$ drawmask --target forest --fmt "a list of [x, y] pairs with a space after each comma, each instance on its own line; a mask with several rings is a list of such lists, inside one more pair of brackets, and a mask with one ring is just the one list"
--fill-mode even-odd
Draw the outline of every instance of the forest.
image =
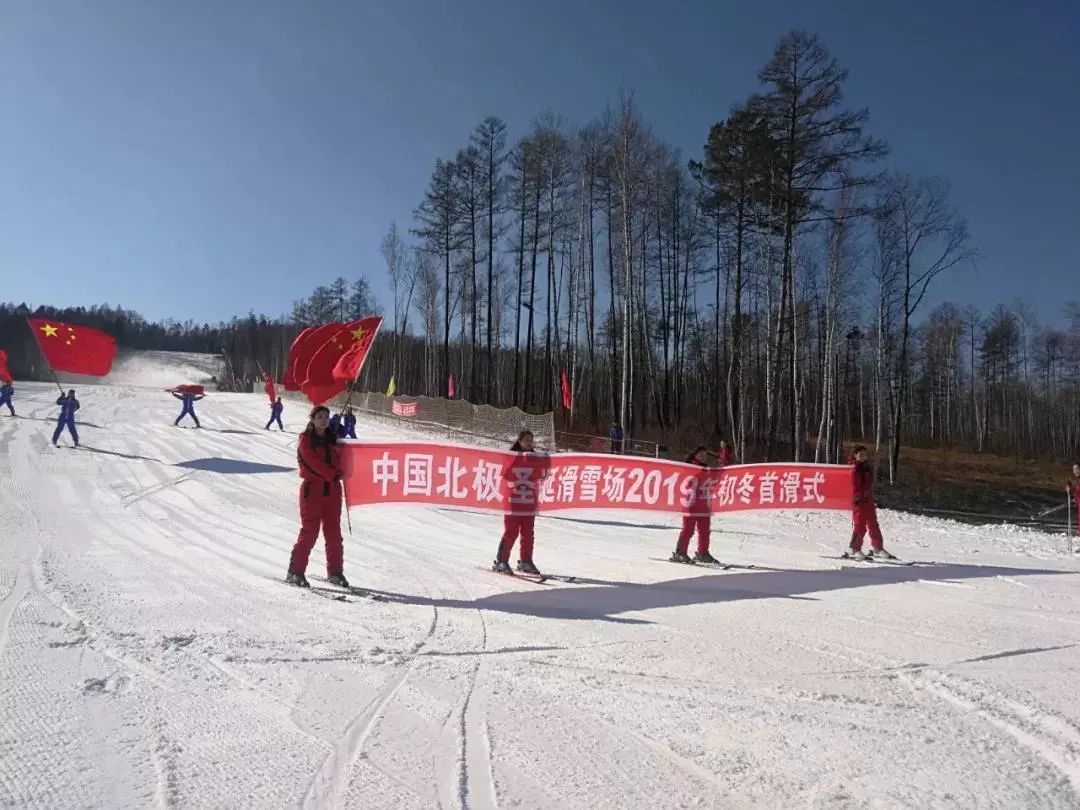
[[[947, 447], [1029, 457], [1068, 458], [1080, 451], [1080, 305], [1066, 303], [1062, 328], [1049, 328], [1019, 299], [982, 313], [962, 304], [929, 305], [936, 281], [948, 273], [972, 273], [979, 257], [945, 178], [919, 176], [888, 165], [889, 146], [874, 135], [869, 109], [850, 109], [843, 98], [848, 73], [815, 35], [796, 31], [782, 36], [747, 92], [702, 135], [698, 153], [687, 156], [658, 138], [629, 92], [589, 121], [571, 124], [551, 112], [540, 114], [521, 137], [511, 142], [506, 122], [491, 116], [463, 136], [460, 151], [437, 159], [409, 224], [390, 224], [380, 248], [391, 301], [376, 301], [367, 278], [338, 279], [294, 304], [290, 317], [273, 319], [251, 314], [221, 324], [153, 323], [120, 308], [33, 311], [106, 329], [126, 348], [224, 353], [238, 373], [253, 375], [256, 363], [279, 377], [290, 342], [305, 325], [381, 312], [386, 319], [361, 383], [382, 391], [393, 376], [398, 394], [447, 396], [452, 376], [455, 396], [474, 402], [557, 413], [558, 425], [573, 432], [606, 434], [610, 422], [624, 424], [627, 434], [680, 448], [727, 439], [739, 460], [843, 461], [854, 440], [886, 451], [889, 479], [897, 480], [903, 447]], [[0, 345], [8, 348], [14, 373], [37, 374], [25, 303], [0, 305]], [[572, 409], [563, 411], [562, 373], [570, 382]]]

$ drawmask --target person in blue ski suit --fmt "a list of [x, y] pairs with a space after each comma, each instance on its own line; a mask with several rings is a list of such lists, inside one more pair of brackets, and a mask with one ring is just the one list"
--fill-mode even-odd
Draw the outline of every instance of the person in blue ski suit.
[[182, 401], [183, 404], [181, 413], [174, 422], [174, 426], [178, 426], [180, 421], [187, 415], [191, 416], [195, 423], [196, 428], [200, 428], [201, 426], [194, 410], [194, 403], [205, 397], [201, 394], [180, 393], [174, 390], [172, 393], [174, 397]]
[[8, 408], [11, 416], [16, 416], [12, 402], [12, 398], [14, 393], [14, 388], [10, 382], [6, 381], [0, 383], [0, 406], [6, 405]]
[[283, 402], [278, 398], [270, 405], [271, 411], [270, 418], [266, 425], [266, 430], [270, 430], [271, 426], [275, 421], [281, 431], [284, 431], [281, 417], [283, 410]]
[[340, 438], [349, 438], [356, 439], [355, 425], [357, 421], [352, 408], [347, 407], [342, 418], [342, 429], [338, 434]]
[[341, 414], [335, 413], [330, 418], [328, 424], [328, 430], [332, 431], [336, 437], [341, 435]]
[[58, 446], [58, 441], [66, 426], [70, 433], [75, 447], [79, 447], [79, 439], [75, 423], [75, 414], [81, 406], [75, 396], [75, 392], [72, 388], [66, 395], [62, 394], [55, 403], [61, 408], [56, 428], [53, 435], [52, 442], [54, 446]]

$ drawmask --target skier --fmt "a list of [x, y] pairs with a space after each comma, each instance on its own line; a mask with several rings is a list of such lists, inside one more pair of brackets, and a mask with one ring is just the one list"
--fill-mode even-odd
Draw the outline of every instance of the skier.
[[[519, 536], [521, 540], [517, 570], [522, 573], [534, 575], [541, 575], [532, 560], [534, 540], [535, 515], [515, 515], [509, 514], [504, 517], [504, 530], [493, 566], [494, 571], [505, 574], [513, 574], [509, 562], [511, 551]], [[509, 451], [521, 454], [534, 454], [534, 436], [529, 430], [522, 430]], [[509, 466], [505, 475], [510, 476]]]
[[[711, 527], [711, 517], [707, 515], [698, 516], [686, 515], [683, 519], [682, 528], [678, 536], [676, 549], [669, 560], [689, 564], [700, 563], [718, 563], [709, 552]], [[686, 459], [686, 463], [709, 469], [707, 448], [703, 445], [698, 447]], [[692, 560], [687, 554], [690, 540], [696, 530], [697, 536], [697, 550]]]
[[352, 407], [346, 407], [341, 423], [341, 431], [338, 435], [343, 438], [357, 439], [355, 430], [356, 420]]
[[52, 440], [54, 447], [58, 447], [58, 441], [65, 427], [71, 434], [75, 447], [79, 447], [79, 439], [75, 423], [75, 414], [81, 406], [75, 396], [75, 392], [72, 388], [66, 395], [61, 395], [55, 403], [61, 408], [57, 424]]
[[272, 402], [270, 406], [271, 412], [270, 418], [266, 425], [265, 429], [270, 430], [272, 424], [276, 421], [281, 431], [285, 430], [284, 429], [281, 418], [283, 410], [283, 403], [279, 397]]
[[[852, 465], [853, 499], [853, 530], [850, 545], [843, 557], [862, 561], [870, 557], [885, 559], [895, 559], [894, 555], [884, 549], [882, 535], [878, 524], [874, 494], [874, 471], [868, 460], [868, 452], [865, 446], [855, 446], [851, 461]], [[872, 548], [867, 556], [861, 550], [864, 537], [869, 532]]]
[[12, 403], [12, 399], [14, 392], [14, 388], [11, 381], [6, 381], [0, 382], [0, 406], [6, 405], [12, 417], [17, 416]]
[[729, 465], [731, 461], [731, 449], [725, 441], [721, 440], [718, 453], [719, 463], [722, 468]]
[[1072, 468], [1072, 476], [1066, 483], [1066, 491], [1073, 497], [1077, 511], [1077, 519], [1076, 534], [1080, 537], [1080, 464], [1074, 464]]
[[300, 437], [297, 455], [300, 476], [303, 480], [300, 491], [301, 530], [291, 555], [286, 582], [301, 587], [310, 587], [305, 575], [310, 553], [318, 539], [320, 526], [324, 537], [328, 583], [348, 589], [349, 584], [343, 574], [343, 541], [340, 523], [343, 502], [341, 452], [336, 443], [336, 434], [329, 429], [330, 411], [326, 406], [320, 405], [312, 409], [307, 427]]
[[172, 395], [176, 398], [182, 401], [182, 411], [175, 421], [173, 426], [179, 426], [179, 422], [187, 415], [191, 416], [195, 423], [195, 428], [202, 428], [194, 410], [194, 403], [204, 398], [204, 394], [192, 394], [187, 392], [171, 391]]
[[611, 444], [611, 454], [617, 454], [621, 452], [624, 435], [622, 427], [617, 422], [613, 422], [609, 430], [609, 437]]
[[337, 436], [341, 436], [341, 414], [335, 413], [330, 417], [327, 428]]

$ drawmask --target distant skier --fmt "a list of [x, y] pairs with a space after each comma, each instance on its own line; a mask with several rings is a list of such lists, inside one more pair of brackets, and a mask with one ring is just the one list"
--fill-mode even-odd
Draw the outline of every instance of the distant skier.
[[[869, 556], [885, 559], [895, 559], [894, 555], [884, 549], [882, 535], [878, 523], [874, 493], [874, 468], [869, 464], [867, 448], [861, 445], [855, 447], [852, 459], [853, 515], [853, 531], [849, 547], [844, 557], [863, 561]], [[864, 555], [862, 548], [863, 540], [868, 531], [870, 536], [871, 548], [868, 555]]]
[[[707, 515], [685, 515], [683, 519], [682, 528], [677, 539], [677, 547], [670, 559], [671, 561], [690, 564], [695, 563], [717, 563], [710, 553], [711, 516]], [[708, 449], [703, 445], [696, 448], [686, 459], [685, 463], [709, 469]], [[697, 550], [692, 560], [688, 555], [689, 542], [696, 530], [697, 536]]]
[[306, 428], [300, 437], [297, 456], [300, 476], [303, 480], [300, 491], [301, 530], [291, 555], [286, 582], [302, 587], [310, 587], [305, 575], [310, 553], [318, 539], [320, 526], [324, 537], [328, 581], [335, 586], [348, 588], [349, 584], [343, 574], [343, 540], [340, 524], [343, 501], [341, 451], [336, 442], [336, 434], [329, 429], [330, 410], [321, 405], [313, 408]]
[[728, 445], [727, 442], [722, 440], [719, 447], [718, 454], [719, 463], [721, 467], [728, 466], [731, 462], [731, 449]]
[[1080, 464], [1074, 464], [1072, 468], [1072, 476], [1066, 483], [1066, 491], [1072, 496], [1077, 512], [1077, 524], [1075, 530], [1077, 535], [1080, 536]]
[[357, 438], [355, 430], [357, 420], [354, 414], [352, 407], [347, 407], [341, 421], [341, 429], [338, 437], [355, 439]]
[[12, 417], [16, 416], [15, 410], [13, 406], [12, 400], [14, 393], [14, 387], [10, 381], [3, 381], [0, 385], [0, 406], [6, 405]]
[[79, 439], [75, 423], [75, 414], [81, 406], [75, 396], [75, 392], [73, 388], [65, 395], [61, 395], [55, 403], [61, 408], [56, 428], [53, 435], [52, 442], [54, 446], [58, 446], [58, 441], [66, 426], [71, 435], [75, 447], [79, 447]]
[[620, 453], [622, 449], [622, 445], [624, 437], [624, 433], [621, 425], [613, 421], [609, 430], [610, 448], [610, 452], [614, 454]]
[[[494, 571], [505, 574], [513, 574], [509, 563], [511, 552], [519, 536], [521, 540], [517, 570], [525, 574], [540, 575], [539, 571], [532, 561], [534, 544], [535, 514], [527, 515], [509, 515], [504, 516], [504, 530], [493, 566]], [[522, 430], [517, 439], [510, 449], [511, 453], [534, 454], [534, 436], [529, 430]]]
[[280, 430], [284, 430], [281, 417], [283, 410], [283, 403], [280, 398], [274, 400], [270, 406], [271, 412], [270, 418], [266, 425], [266, 430], [270, 430], [272, 424], [276, 422]]
[[172, 391], [171, 394], [182, 402], [182, 409], [180, 414], [174, 422], [174, 426], [179, 426], [180, 421], [186, 416], [190, 415], [194, 422], [196, 428], [202, 428], [195, 413], [194, 404], [204, 398], [204, 394], [195, 394], [185, 391]]

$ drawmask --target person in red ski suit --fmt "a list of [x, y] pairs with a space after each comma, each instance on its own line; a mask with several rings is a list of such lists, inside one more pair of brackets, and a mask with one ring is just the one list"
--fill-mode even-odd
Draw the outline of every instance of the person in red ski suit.
[[302, 481], [299, 497], [301, 528], [290, 558], [287, 583], [309, 588], [305, 573], [310, 553], [318, 539], [320, 527], [324, 536], [328, 581], [334, 585], [348, 589], [349, 585], [343, 574], [343, 541], [340, 523], [343, 504], [341, 451], [336, 442], [336, 434], [328, 428], [330, 412], [324, 405], [312, 409], [308, 425], [300, 437], [297, 455], [300, 475]]
[[[707, 515], [701, 516], [687, 515], [683, 517], [682, 528], [678, 536], [676, 549], [669, 560], [688, 564], [701, 563], [715, 563], [719, 562], [709, 554], [711, 526], [711, 517]], [[700, 446], [686, 458], [686, 463], [709, 469], [708, 452], [706, 446]], [[689, 542], [696, 530], [697, 536], [697, 550], [692, 560], [688, 555]]]
[[1077, 512], [1077, 519], [1075, 529], [1076, 534], [1080, 537], [1080, 464], [1074, 464], [1072, 468], [1072, 476], [1066, 483], [1066, 491], [1072, 496]]
[[860, 560], [867, 559], [861, 550], [865, 535], [869, 532], [871, 543], [870, 555], [893, 560], [893, 555], [884, 549], [882, 536], [878, 522], [874, 494], [874, 468], [870, 465], [867, 449], [862, 445], [855, 447], [852, 459], [853, 517], [853, 530], [850, 545], [844, 556]]
[[731, 461], [731, 449], [725, 441], [721, 441], [719, 446], [718, 457], [719, 463], [721, 467], [728, 466]]
[[[505, 574], [513, 574], [509, 562], [511, 552], [519, 536], [521, 541], [519, 551], [518, 571], [526, 574], [539, 575], [540, 573], [533, 562], [535, 515], [513, 515], [509, 514], [504, 517], [504, 530], [493, 566], [494, 571]], [[522, 430], [517, 440], [511, 447], [509, 451], [521, 454], [534, 454], [534, 436], [529, 430]], [[509, 477], [509, 466], [506, 473]]]

